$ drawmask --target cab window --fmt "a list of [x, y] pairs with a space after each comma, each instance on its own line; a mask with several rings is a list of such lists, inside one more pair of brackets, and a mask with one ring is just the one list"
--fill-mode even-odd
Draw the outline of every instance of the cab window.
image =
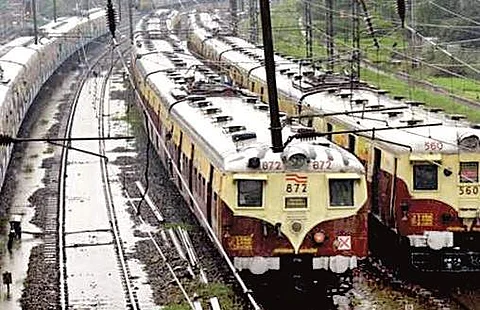
[[329, 179], [329, 188], [330, 206], [334, 207], [339, 206], [354, 206], [354, 179]]
[[461, 162], [460, 165], [460, 182], [463, 183], [478, 183], [478, 162]]
[[438, 190], [438, 169], [436, 165], [430, 164], [416, 164], [413, 166], [414, 190]]
[[246, 206], [261, 207], [263, 199], [263, 181], [259, 180], [237, 180], [238, 200], [238, 206]]

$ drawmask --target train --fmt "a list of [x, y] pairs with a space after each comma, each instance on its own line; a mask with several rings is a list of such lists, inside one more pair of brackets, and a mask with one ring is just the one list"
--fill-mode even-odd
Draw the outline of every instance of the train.
[[[24, 36], [16, 38], [0, 47], [0, 128], [1, 134], [8, 136], [15, 137], [29, 108], [43, 85], [55, 71], [67, 58], [87, 44], [106, 33], [105, 11], [99, 8], [88, 10], [83, 17], [61, 17], [39, 28], [36, 43], [34, 36]], [[0, 180], [3, 185], [12, 150], [12, 145], [0, 145]]]
[[[426, 107], [424, 102], [408, 100], [408, 96], [394, 95], [351, 77], [325, 70], [308, 59], [297, 59], [276, 53], [275, 62], [279, 107], [293, 119], [299, 120], [301, 124], [327, 135], [329, 139], [357, 155], [366, 168], [370, 204], [369, 209], [369, 246], [372, 253], [399, 269], [409, 272], [431, 274], [478, 274], [480, 270], [480, 189], [479, 173], [480, 151], [480, 126], [466, 121], [463, 115], [449, 115], [435, 107]], [[191, 12], [188, 45], [191, 50], [213, 66], [228, 75], [234, 85], [244, 87], [260, 96], [261, 100], [268, 100], [263, 49], [238, 37], [231, 35], [231, 31], [219, 22], [223, 19], [214, 12]]]
[[228, 80], [214, 72], [190, 53], [185, 44], [171, 32], [179, 12], [167, 10], [158, 10], [144, 17], [136, 27], [134, 35], [134, 48], [131, 59], [131, 76], [138, 94], [138, 104], [147, 115], [146, 128], [149, 138], [180, 193], [205, 228], [213, 234], [220, 251], [224, 251], [236, 270], [256, 276], [279, 272], [327, 273], [336, 276], [347, 276], [367, 254], [367, 212], [368, 198], [364, 166], [357, 157], [324, 137], [303, 137], [310, 130], [298, 122], [286, 122], [286, 113], [280, 113], [283, 137], [291, 137], [281, 153], [272, 151], [269, 127], [269, 106], [248, 90], [229, 85]]

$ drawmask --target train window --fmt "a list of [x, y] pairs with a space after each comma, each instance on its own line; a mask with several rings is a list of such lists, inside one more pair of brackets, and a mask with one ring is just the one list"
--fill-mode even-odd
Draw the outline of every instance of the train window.
[[255, 83], [253, 82], [251, 82], [251, 91], [254, 91], [255, 87]]
[[354, 206], [354, 181], [356, 180], [350, 179], [329, 179], [329, 186], [330, 206]]
[[425, 163], [427, 164], [416, 164], [413, 166], [414, 180], [414, 190], [434, 190], [438, 189], [438, 169], [436, 165]]
[[263, 181], [259, 180], [237, 180], [238, 198], [238, 206], [251, 206], [258, 207], [262, 206], [263, 196]]
[[348, 150], [353, 153], [355, 152], [355, 147], [356, 139], [354, 135], [348, 135]]
[[463, 183], [478, 183], [478, 162], [460, 162], [460, 182]]
[[[327, 132], [332, 132], [333, 130], [333, 125], [329, 123], [327, 123]], [[332, 134], [327, 134], [327, 136], [326, 136], [328, 140], [332, 141]]]

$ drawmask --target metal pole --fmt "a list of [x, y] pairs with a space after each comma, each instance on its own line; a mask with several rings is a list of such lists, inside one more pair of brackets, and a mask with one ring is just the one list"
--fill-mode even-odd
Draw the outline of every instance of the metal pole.
[[231, 19], [232, 21], [232, 35], [235, 36], [237, 35], [237, 22], [238, 24], [237, 17], [237, 0], [230, 0]]
[[270, 126], [272, 142], [272, 149], [274, 153], [283, 152], [282, 131], [279, 116], [279, 112], [276, 83], [275, 72], [275, 68], [272, 37], [271, 22], [269, 0], [260, 0], [260, 10], [261, 16], [264, 52], [266, 75], [267, 79], [268, 97], [270, 109], [270, 119], [271, 123]]
[[53, 0], [53, 19], [55, 23], [57, 21], [57, 17], [56, 4], [56, 0]]
[[127, 0], [128, 10], [129, 27], [129, 31], [131, 44], [133, 44], [134, 40], [133, 35], [133, 24], [132, 9], [132, 5], [131, 0]]
[[311, 59], [313, 55], [313, 45], [312, 30], [312, 26], [311, 9], [310, 0], [306, 0], [305, 2], [304, 13], [305, 24], [306, 40], [306, 58], [310, 58]]
[[121, 0], [118, 0], [118, 21], [121, 21]]
[[32, 6], [33, 19], [34, 29], [34, 44], [38, 44], [38, 38], [37, 27], [36, 10], [36, 0], [32, 0], [31, 4]]
[[258, 44], [258, 10], [257, 1], [255, 0], [249, 0], [250, 30], [250, 41], [254, 44]]
[[334, 69], [334, 40], [333, 13], [333, 0], [326, 0], [326, 4], [327, 8], [326, 12], [327, 36], [327, 69], [331, 71], [335, 70]]

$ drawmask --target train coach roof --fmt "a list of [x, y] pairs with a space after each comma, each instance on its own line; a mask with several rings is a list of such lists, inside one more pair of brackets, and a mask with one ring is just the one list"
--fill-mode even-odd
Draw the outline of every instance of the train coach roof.
[[[185, 53], [178, 53], [172, 56], [173, 47], [167, 48], [166, 42], [162, 40], [150, 40], [157, 52], [137, 57], [136, 64], [139, 70], [144, 76], [148, 76], [147, 81], [161, 96], [163, 102], [168, 108], [173, 118], [182, 125], [182, 130], [195, 140], [197, 145], [203, 149], [215, 163], [218, 167], [228, 171], [250, 171], [247, 167], [248, 160], [253, 157], [259, 157], [267, 161], [282, 161], [280, 153], [273, 153], [270, 148], [271, 141], [268, 112], [264, 110], [266, 105], [258, 103], [248, 103], [243, 96], [231, 94], [237, 91], [226, 86], [217, 84], [218, 89], [228, 89], [232, 92], [229, 97], [222, 94], [205, 93], [203, 98], [197, 98], [198, 102], [202, 100], [206, 104], [200, 104], [189, 97], [175, 99], [172, 93], [186, 87], [182, 78], [188, 77], [194, 77], [195, 81], [203, 80], [207, 81], [213, 73], [205, 74], [200, 70], [192, 70], [192, 68], [200, 68], [204, 65]], [[309, 141], [293, 140], [287, 147], [283, 155], [298, 151], [308, 153], [311, 158], [319, 161], [330, 162], [329, 171], [334, 172], [346, 172], [363, 173], [363, 167], [357, 158], [347, 151], [332, 144], [324, 138], [317, 138]], [[282, 133], [285, 138], [293, 134], [291, 126], [284, 126]], [[179, 67], [172, 61], [172, 57], [182, 60], [186, 65]], [[245, 127], [240, 131], [228, 132], [227, 127]], [[143, 45], [139, 48], [137, 44], [135, 50], [141, 54], [145, 52]]]
[[58, 18], [56, 22], [52, 21], [49, 23], [39, 28], [42, 33], [46, 34], [61, 34], [66, 33], [74, 28], [80, 24], [89, 22], [89, 21], [105, 16], [106, 12], [104, 9], [98, 8], [94, 8], [86, 12], [86, 16], [77, 16]]
[[[349, 125], [349, 128], [360, 129], [383, 128], [413, 125], [442, 124], [437, 126], [396, 130], [377, 131], [374, 136], [379, 140], [384, 140], [384, 145], [389, 148], [401, 152], [427, 153], [430, 143], [434, 142], [441, 143], [441, 148], [435, 152], [452, 153], [466, 149], [458, 143], [466, 137], [475, 137], [480, 138], [480, 130], [472, 127], [459, 116], [450, 116], [434, 110], [428, 111], [412, 102], [395, 100], [381, 93], [376, 89], [365, 85], [357, 89], [353, 88], [353, 96], [348, 86], [335, 85], [334, 81], [342, 81], [341, 77], [322, 72], [333, 84], [334, 92], [327, 88], [316, 90], [308, 84], [307, 79], [301, 74], [308, 69], [308, 65], [301, 67], [299, 62], [296, 63], [289, 59], [276, 55], [275, 59], [276, 71], [284, 73], [275, 75], [279, 92], [290, 96], [293, 100], [313, 108], [319, 113], [346, 112], [346, 111], [381, 108], [404, 107], [397, 116], [384, 112], [367, 113], [363, 119], [360, 113], [347, 116], [336, 116], [335, 118]], [[218, 53], [223, 53], [222, 57], [236, 64], [253, 77], [266, 81], [266, 72], [261, 63], [263, 59], [263, 50], [238, 37], [224, 36], [220, 38], [214, 37], [204, 42], [214, 46]], [[200, 36], [208, 37], [209, 32], [197, 26], [196, 33]], [[201, 14], [200, 19], [207, 28], [209, 19], [208, 14]], [[305, 96], [309, 87], [312, 89], [312, 94]], [[261, 56], [259, 59], [251, 58], [252, 54]], [[365, 105], [355, 103], [367, 100]], [[370, 131], [361, 135], [371, 136]], [[299, 86], [303, 87], [307, 91], [301, 91]], [[250, 56], [246, 55], [245, 51], [250, 51]], [[293, 81], [296, 77], [300, 79], [297, 82]]]

